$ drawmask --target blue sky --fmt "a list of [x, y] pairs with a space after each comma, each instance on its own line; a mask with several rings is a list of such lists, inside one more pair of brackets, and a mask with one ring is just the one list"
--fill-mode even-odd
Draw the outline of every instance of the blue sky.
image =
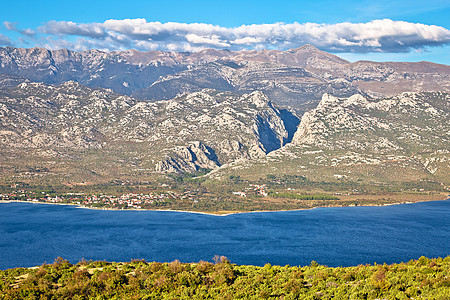
[[385, 61], [417, 61], [426, 60], [438, 63], [450, 64], [450, 0], [408, 1], [381, 0], [377, 1], [330, 1], [326, 0], [304, 1], [265, 1], [241, 1], [233, 0], [216, 2], [208, 1], [94, 1], [74, 1], [36, 0], [32, 1], [12, 1], [5, 4], [0, 12], [0, 44], [21, 47], [69, 48], [76, 50], [95, 48], [106, 50], [120, 50], [128, 48], [136, 48], [140, 50], [173, 50], [196, 51], [204, 48], [249, 49], [260, 49], [264, 48], [285, 50], [299, 46], [303, 43], [310, 43], [323, 50], [335, 53], [352, 61], [362, 59]]

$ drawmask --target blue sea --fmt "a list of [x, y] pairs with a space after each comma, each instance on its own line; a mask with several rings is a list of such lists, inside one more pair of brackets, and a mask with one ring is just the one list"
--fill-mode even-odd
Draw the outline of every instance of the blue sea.
[[185, 262], [212, 261], [213, 255], [224, 255], [233, 263], [239, 264], [262, 265], [269, 263], [273, 265], [308, 265], [313, 260], [328, 266], [350, 266], [362, 264], [405, 262], [422, 256], [433, 257], [444, 257], [450, 255], [450, 200], [379, 207], [354, 207], [320, 208], [302, 211], [246, 213], [223, 216], [176, 212], [136, 211], [112, 211], [83, 209], [72, 206], [23, 203], [0, 203], [0, 269], [36, 266], [45, 262], [50, 263], [60, 256], [75, 264], [81, 260], [129, 261], [133, 259], [144, 259], [148, 261], [170, 262], [176, 259]]

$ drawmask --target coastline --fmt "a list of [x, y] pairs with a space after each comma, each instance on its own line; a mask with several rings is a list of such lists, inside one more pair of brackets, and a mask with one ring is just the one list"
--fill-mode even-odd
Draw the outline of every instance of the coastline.
[[247, 211], [221, 211], [213, 212], [191, 211], [187, 210], [165, 209], [123, 209], [105, 208], [101, 208], [89, 207], [77, 204], [65, 203], [60, 203], [38, 202], [18, 200], [0, 200], [0, 204], [15, 203], [43, 204], [48, 205], [61, 205], [74, 206], [75, 208], [95, 210], [120, 211], [137, 211], [172, 212], [187, 213], [198, 214], [223, 217], [231, 215], [251, 213], [263, 213], [280, 212], [299, 211], [310, 210], [318, 208], [350, 207], [378, 207], [408, 204], [428, 202], [437, 201], [445, 201], [450, 200], [447, 194], [445, 197], [443, 194], [443, 199], [424, 200], [418, 201], [405, 201], [392, 203], [378, 204], [352, 205], [340, 205], [322, 206], [318, 206], [307, 208], [294, 209], [284, 210], [283, 209], [277, 210], [269, 210]]
[[[162, 209], [124, 209], [104, 208], [100, 208], [84, 206], [78, 204], [64, 203], [60, 203], [38, 202], [18, 200], [0, 200], [0, 204], [17, 203], [39, 204], [50, 205], [73, 206], [80, 209], [96, 210], [115, 211], [125, 212], [134, 211], [146, 211], [153, 212], [151, 211], [160, 212], [175, 212], [188, 213], [208, 215], [215, 216], [225, 216], [235, 214], [245, 213], [258, 212], [256, 211], [241, 211], [231, 212], [224, 214], [212, 212], [190, 211], [184, 210]], [[260, 212], [265, 212], [263, 211], [257, 211]], [[279, 210], [282, 211], [284, 210]]]

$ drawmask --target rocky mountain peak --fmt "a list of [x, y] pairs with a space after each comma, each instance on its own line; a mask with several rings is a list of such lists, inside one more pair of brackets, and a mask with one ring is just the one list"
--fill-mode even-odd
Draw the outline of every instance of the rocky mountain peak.
[[255, 91], [247, 95], [243, 95], [243, 98], [249, 101], [259, 108], [268, 107], [270, 104], [270, 100], [263, 92], [259, 91]]
[[[261, 92], [255, 92], [243, 95], [209, 89], [176, 97], [168, 101], [149, 102], [136, 100], [105, 89], [91, 89], [71, 80], [57, 86], [47, 85], [43, 83], [23, 83], [13, 88], [4, 89], [0, 97], [0, 126], [4, 129], [0, 135], [0, 144], [3, 150], [41, 157], [45, 153], [53, 152], [52, 157], [64, 160], [63, 157], [86, 157], [83, 151], [89, 150], [93, 155], [99, 155], [105, 163], [115, 165], [120, 160], [156, 172], [191, 172], [201, 169], [214, 169], [224, 164], [237, 160], [261, 157], [287, 143], [298, 121], [292, 114], [282, 113], [270, 104], [268, 97]], [[121, 158], [116, 158], [119, 152]]]
[[[447, 125], [442, 125], [442, 120], [449, 120], [449, 98], [447, 93], [404, 93], [397, 96], [378, 99], [367, 99], [360, 95], [354, 95], [348, 98], [338, 98], [325, 94], [317, 108], [305, 113], [293, 139], [293, 143], [299, 145], [305, 144], [318, 146], [328, 149], [343, 149], [347, 147], [344, 141], [352, 140], [352, 146], [361, 150], [372, 148], [379, 144], [384, 144], [386, 150], [410, 149], [410, 144], [422, 144], [422, 146], [433, 148], [442, 146], [443, 148], [448, 138], [444, 138]], [[414, 135], [410, 135], [409, 130], [415, 130]], [[408, 141], [414, 136], [417, 141]]]
[[292, 51], [296, 51], [294, 52], [305, 51], [316, 52], [321, 51], [318, 48], [310, 44], [306, 44], [304, 45], [294, 49], [289, 50]]
[[342, 104], [342, 106], [346, 107], [349, 106], [357, 106], [366, 107], [369, 103], [366, 98], [359, 94], [354, 94], [356, 95], [351, 96], [345, 100]]
[[348, 97], [335, 97], [324, 95], [320, 106], [304, 114], [291, 143], [270, 153], [262, 158], [243, 163], [238, 163], [228, 168], [224, 167], [210, 175], [218, 178], [237, 170], [241, 176], [248, 176], [274, 174], [288, 174], [304, 176], [319, 181], [343, 182], [350, 184], [357, 182], [366, 182], [370, 184], [380, 184], [388, 186], [414, 182], [439, 183], [446, 187], [450, 181], [450, 152], [448, 148], [450, 127], [450, 94], [442, 92], [408, 92], [393, 96], [378, 98], [370, 98], [359, 95]]
[[327, 108], [330, 107], [338, 105], [340, 101], [338, 100], [340, 99], [329, 94], [325, 93], [326, 94], [323, 94], [322, 98], [318, 105], [316, 109], [318, 110], [322, 110]]

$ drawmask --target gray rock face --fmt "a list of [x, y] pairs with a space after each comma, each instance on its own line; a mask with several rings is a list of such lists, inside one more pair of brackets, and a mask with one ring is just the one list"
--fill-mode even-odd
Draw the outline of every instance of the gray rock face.
[[323, 97], [317, 108], [305, 113], [292, 142], [297, 145], [312, 145], [331, 150], [348, 149], [350, 143], [353, 150], [384, 153], [402, 151], [406, 153], [418, 148], [443, 150], [449, 145], [450, 141], [448, 137], [450, 114], [450, 97], [448, 93], [403, 93], [397, 96], [377, 99], [369, 99], [357, 94], [347, 98], [339, 98], [326, 94]]
[[141, 52], [134, 50], [107, 52], [95, 50], [76, 52], [65, 50], [50, 51], [45, 49], [0, 48], [0, 73], [25, 77], [32, 81], [56, 84], [71, 80], [93, 88], [110, 88], [116, 92], [144, 100], [168, 100], [184, 93], [198, 92], [205, 88], [210, 88], [238, 93], [249, 93], [259, 90], [264, 92], [275, 104], [292, 106], [301, 111], [306, 111], [315, 107], [323, 94], [327, 93], [340, 97], [348, 97], [356, 93], [375, 97], [392, 96], [403, 92], [438, 91], [450, 91], [450, 67], [427, 62], [413, 63], [381, 63], [364, 61], [352, 63], [308, 45], [298, 48], [285, 51], [270, 50], [238, 51], [213, 50], [209, 49], [194, 53], [163, 52], [159, 51]]
[[244, 177], [258, 175], [264, 178], [267, 174], [288, 175], [299, 175], [319, 181], [343, 181], [347, 183], [357, 182], [395, 186], [400, 183], [410, 183], [415, 181], [440, 183], [444, 186], [450, 185], [450, 94], [441, 92], [422, 92], [420, 93], [403, 93], [395, 96], [372, 99], [358, 94], [345, 98], [340, 98], [325, 94], [316, 108], [304, 114], [291, 143], [269, 153], [261, 158], [234, 164], [220, 169], [209, 175], [215, 178], [225, 178], [231, 174], [238, 174]]
[[249, 93], [253, 91], [262, 91], [278, 104], [292, 106], [307, 111], [309, 101], [314, 101], [320, 98], [323, 93], [331, 93], [340, 96], [348, 96], [360, 91], [347, 81], [327, 80], [307, 71], [303, 68], [264, 62], [233, 61], [234, 57], [225, 59], [198, 66], [175, 74], [162, 77], [147, 88], [138, 91], [133, 94], [136, 98], [152, 100], [174, 98], [180, 91], [189, 92], [196, 92], [208, 87], [224, 91], [232, 91], [238, 93]]
[[[286, 128], [287, 124], [298, 122], [298, 118], [284, 119], [279, 110], [272, 105], [267, 96], [260, 92], [256, 92], [239, 96], [229, 93], [220, 92], [213, 90], [203, 90], [203, 91], [181, 96], [170, 100], [157, 102], [161, 110], [156, 118], [161, 118], [153, 128], [152, 136], [147, 139], [154, 149], [159, 147], [164, 156], [155, 168], [160, 171], [173, 171], [177, 169], [184, 170], [213, 169], [220, 165], [238, 160], [261, 157], [269, 152], [279, 148], [288, 142], [291, 133]], [[188, 141], [190, 146], [183, 145]]]
[[214, 169], [218, 167], [219, 163], [214, 151], [214, 150], [204, 145], [200, 142], [196, 141], [187, 146], [178, 146], [171, 149], [171, 153], [168, 155], [161, 161], [156, 164], [156, 171], [161, 172], [170, 172], [168, 173], [181, 172], [190, 173], [202, 169]]
[[[364, 61], [352, 63], [308, 45], [286, 51], [267, 50], [247, 51], [204, 50], [197, 53], [118, 51], [108, 53], [96, 50], [77, 52], [62, 50], [0, 48], [0, 152], [2, 175], [8, 170], [14, 175], [20, 164], [33, 165], [46, 161], [46, 167], [58, 169], [63, 174], [69, 170], [85, 170], [80, 173], [111, 177], [156, 172], [192, 172], [204, 169], [214, 169], [235, 161], [276, 160], [280, 155], [293, 163], [289, 166], [280, 159], [282, 168], [297, 170], [302, 167], [380, 166], [385, 162], [401, 162], [399, 167], [448, 178], [448, 171], [450, 66], [427, 63], [380, 63]], [[305, 113], [301, 123], [297, 116]], [[285, 109], [275, 107], [281, 104]]]
[[87, 151], [108, 158], [107, 153], [120, 153], [120, 160], [125, 161], [161, 172], [191, 172], [201, 169], [213, 169], [223, 164], [237, 160], [259, 157], [282, 146], [291, 140], [298, 119], [286, 110], [280, 111], [272, 105], [267, 96], [260, 92], [241, 95], [213, 90], [207, 90], [185, 95], [166, 101], [151, 102], [141, 101], [103, 89], [91, 89], [72, 81], [57, 86], [26, 82], [12, 88], [5, 88], [0, 91], [0, 144], [3, 151], [19, 152], [25, 155], [55, 151], [57, 157], [64, 157]]
[[59, 84], [66, 81], [75, 81], [87, 86], [95, 88], [99, 87], [110, 88], [121, 94], [131, 95], [133, 91], [146, 87], [163, 75], [175, 73], [186, 68], [184, 64], [178, 64], [182, 58], [181, 54], [170, 52], [158, 52], [144, 53], [136, 51], [112, 52], [108, 53], [96, 50], [77, 52], [66, 50], [56, 50], [52, 51], [40, 48], [25, 49], [5, 47], [0, 49], [0, 72], [13, 75], [19, 75], [27, 78], [32, 81], [41, 82], [49, 84]]
[[396, 181], [407, 180], [438, 180], [446, 183], [450, 182], [450, 154], [449, 149], [450, 141], [449, 137], [450, 127], [450, 94], [439, 92], [431, 93], [403, 93], [397, 96], [374, 99], [368, 99], [360, 95], [355, 95], [348, 98], [338, 98], [325, 94], [317, 108], [309, 112], [305, 113], [292, 142], [296, 153], [303, 161], [308, 160], [310, 165], [332, 168], [340, 168], [346, 175], [355, 172], [360, 172], [360, 176], [366, 176], [380, 180], [390, 179]]

